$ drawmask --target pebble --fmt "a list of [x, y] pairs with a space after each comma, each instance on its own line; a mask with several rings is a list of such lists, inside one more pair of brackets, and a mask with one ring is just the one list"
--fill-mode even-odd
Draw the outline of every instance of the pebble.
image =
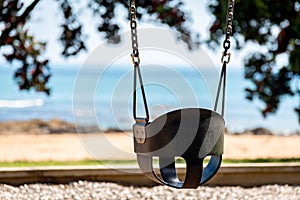
[[235, 187], [212, 187], [202, 186], [197, 189], [186, 189], [180, 190], [164, 186], [146, 187], [142, 187], [124, 186], [113, 183], [81, 181], [65, 184], [27, 184], [16, 187], [4, 184], [0, 184], [0, 200], [9, 200], [13, 199], [24, 200], [67, 200], [71, 199], [78, 200], [129, 200], [133, 199], [142, 200], [192, 200], [197, 199], [222, 200], [224, 199], [233, 200], [300, 200], [300, 186], [280, 185], [268, 185], [259, 187], [245, 188], [237, 186]]

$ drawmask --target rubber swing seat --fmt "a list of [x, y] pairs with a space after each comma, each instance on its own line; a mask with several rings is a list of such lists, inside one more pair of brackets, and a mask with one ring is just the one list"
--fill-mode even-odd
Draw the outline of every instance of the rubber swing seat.
[[[224, 137], [224, 132], [225, 122], [222, 116], [216, 112], [211, 110], [200, 108], [186, 108], [172, 111], [162, 115], [157, 118], [152, 122], [148, 122], [144, 119], [136, 119], [136, 123], [133, 125], [134, 141], [134, 150], [137, 155], [138, 163], [142, 172], [153, 181], [177, 188], [196, 188], [211, 179], [218, 170], [222, 160]], [[175, 161], [176, 157], [182, 157], [186, 163], [186, 170], [184, 182], [179, 180], [175, 165]], [[153, 168], [153, 160], [156, 156], [159, 160], [159, 172]], [[210, 160], [207, 166], [203, 169], [203, 161], [206, 156], [211, 156]]]

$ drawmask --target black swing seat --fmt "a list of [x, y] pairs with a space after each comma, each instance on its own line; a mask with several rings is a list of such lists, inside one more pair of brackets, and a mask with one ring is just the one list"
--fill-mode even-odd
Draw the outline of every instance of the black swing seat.
[[[141, 171], [153, 181], [177, 188], [195, 188], [211, 179], [218, 170], [222, 160], [224, 136], [224, 130], [225, 122], [222, 116], [216, 112], [207, 109], [197, 108], [186, 108], [169, 112], [157, 118], [152, 123], [148, 122], [144, 119], [136, 119], [136, 123], [133, 125], [134, 141], [134, 150], [137, 154], [137, 158]], [[176, 172], [175, 163], [176, 157], [182, 157], [186, 163], [186, 171], [184, 181], [180, 181]], [[158, 157], [159, 161], [159, 173], [156, 173], [153, 166], [153, 157]], [[203, 170], [203, 161], [206, 156], [211, 156], [210, 160], [207, 166]]]

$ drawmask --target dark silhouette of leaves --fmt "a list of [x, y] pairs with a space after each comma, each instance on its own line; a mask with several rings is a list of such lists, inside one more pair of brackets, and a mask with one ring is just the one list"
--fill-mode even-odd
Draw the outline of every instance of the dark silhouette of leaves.
[[37, 91], [46, 92], [44, 93], [50, 94], [50, 89], [46, 85], [50, 77], [49, 69], [48, 64], [48, 60], [41, 58], [42, 53], [45, 48], [46, 43], [42, 42], [36, 41], [33, 36], [29, 34], [28, 30], [25, 29], [24, 25], [29, 17], [29, 13], [32, 11], [39, 1], [33, 1], [22, 13], [21, 11], [23, 7], [23, 3], [18, 0], [10, 0], [6, 1], [1, 1], [0, 8], [0, 23], [4, 25], [4, 27], [1, 31], [0, 42], [0, 46], [6, 46], [11, 48], [11, 53], [4, 54], [4, 56], [8, 62], [12, 62], [16, 61], [21, 65], [14, 74], [14, 78], [15, 78], [21, 90], [28, 90], [33, 87]]
[[77, 18], [69, 1], [67, 0], [62, 0], [60, 6], [63, 13], [64, 21], [64, 22], [61, 26], [63, 30], [61, 35], [60, 40], [63, 46], [64, 50], [62, 51], [62, 55], [66, 57], [76, 55], [83, 50], [86, 50], [86, 48], [82, 34], [82, 26], [79, 22]]
[[[246, 98], [252, 101], [257, 99], [265, 104], [264, 108], [260, 111], [264, 117], [271, 113], [275, 113], [279, 107], [283, 98], [297, 95], [300, 100], [299, 87], [300, 89], [300, 2], [296, 0], [286, 1], [282, 0], [274, 1], [270, 0], [260, 1], [248, 1], [236, 0], [233, 31], [233, 37], [235, 40], [236, 48], [241, 48], [247, 42], [251, 41], [263, 48], [258, 48], [247, 57], [245, 61], [245, 78], [249, 80], [252, 84], [252, 88], [246, 88]], [[215, 47], [221, 40], [225, 23], [223, 19], [226, 12], [226, 1], [216, 0], [211, 2], [209, 7], [211, 12], [215, 15], [216, 19], [210, 28], [211, 34], [211, 40], [207, 42], [211, 47]], [[276, 62], [278, 54], [287, 53], [289, 57], [289, 62], [286, 66], [279, 62]], [[300, 120], [300, 103], [294, 108]], [[275, 34], [275, 29], [279, 29], [278, 34]], [[261, 50], [267, 48], [267, 52]]]

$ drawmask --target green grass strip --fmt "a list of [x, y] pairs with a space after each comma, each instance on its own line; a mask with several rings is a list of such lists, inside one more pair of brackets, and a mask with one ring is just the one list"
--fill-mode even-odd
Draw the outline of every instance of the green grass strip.
[[76, 165], [74, 166], [89, 165], [97, 165], [101, 164], [99, 161], [95, 160], [83, 160], [81, 161], [24, 161], [6, 162], [0, 162], [0, 167], [26, 167], [45, 166], [71, 166]]
[[224, 163], [232, 164], [237, 163], [287, 163], [296, 162], [300, 162], [300, 158], [281, 158], [283, 159], [277, 158], [259, 158], [257, 159], [224, 159], [223, 162]]
[[[0, 167], [27, 167], [48, 166], [85, 166], [98, 165], [102, 166], [109, 165], [122, 165], [137, 164], [137, 160], [105, 160], [101, 161], [93, 160], [82, 160], [80, 161], [26, 161], [4, 162], [0, 162]], [[300, 158], [285, 158], [283, 159], [225, 159], [224, 158], [223, 163], [231, 164], [240, 163], [282, 163], [299, 162], [300, 164]], [[178, 163], [184, 163], [184, 159], [179, 159], [175, 162]]]

